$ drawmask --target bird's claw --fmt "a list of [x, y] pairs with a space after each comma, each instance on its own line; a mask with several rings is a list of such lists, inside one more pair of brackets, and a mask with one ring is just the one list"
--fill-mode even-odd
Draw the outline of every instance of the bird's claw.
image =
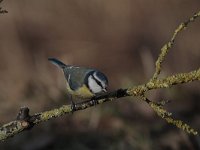
[[92, 102], [92, 103], [95, 107], [98, 103], [97, 100], [93, 99]]
[[76, 112], [76, 105], [72, 100], [71, 103], [71, 109], [72, 115], [75, 110]]

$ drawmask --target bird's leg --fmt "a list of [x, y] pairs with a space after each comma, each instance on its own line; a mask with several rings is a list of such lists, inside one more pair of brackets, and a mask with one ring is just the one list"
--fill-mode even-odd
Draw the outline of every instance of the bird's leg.
[[70, 96], [71, 104], [71, 108], [72, 112], [71, 110], [72, 114], [75, 110], [76, 112], [76, 105], [74, 101], [73, 102], [73, 98], [71, 94]]
[[91, 97], [93, 98], [91, 99], [92, 101], [92, 103], [95, 107], [98, 103], [96, 99], [94, 98], [96, 97]]
[[76, 105], [72, 99], [71, 102], [71, 106], [72, 114], [75, 110], [76, 112]]

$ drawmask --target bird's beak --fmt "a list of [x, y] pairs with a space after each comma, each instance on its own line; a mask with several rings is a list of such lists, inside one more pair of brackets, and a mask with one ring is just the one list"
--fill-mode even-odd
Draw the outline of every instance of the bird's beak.
[[105, 88], [102, 90], [105, 92], [107, 92], [107, 89]]

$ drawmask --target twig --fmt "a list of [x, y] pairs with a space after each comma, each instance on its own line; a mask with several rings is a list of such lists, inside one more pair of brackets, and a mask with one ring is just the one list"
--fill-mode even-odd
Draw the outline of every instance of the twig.
[[155, 67], [156, 69], [152, 79], [151, 80], [157, 79], [159, 74], [160, 74], [162, 65], [162, 61], [163, 62], [165, 58], [168, 53], [169, 49], [172, 48], [172, 47], [174, 44], [176, 38], [179, 33], [180, 32], [188, 26], [188, 24], [194, 21], [196, 21], [194, 20], [200, 16], [200, 10], [199, 12], [194, 14], [194, 16], [193, 16], [183, 23], [180, 24], [176, 29], [172, 37], [169, 42], [162, 47], [161, 52], [157, 60], [155, 65], [157, 66]]
[[[9, 12], [8, 11], [1, 8], [3, 7], [0, 7], [0, 8], [0, 14], [4, 14]], [[4, 1], [2, 0], [0, 0], [0, 3]]]

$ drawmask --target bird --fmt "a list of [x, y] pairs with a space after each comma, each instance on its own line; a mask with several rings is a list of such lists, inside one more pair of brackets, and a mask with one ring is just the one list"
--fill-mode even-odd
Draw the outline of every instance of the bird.
[[73, 99], [77, 98], [85, 100], [86, 99], [91, 99], [96, 96], [107, 92], [108, 83], [108, 79], [105, 74], [98, 70], [93, 68], [79, 66], [69, 65], [64, 64], [63, 62], [55, 58], [48, 58], [49, 61], [53, 64], [62, 69], [66, 80], [67, 93], [71, 96], [72, 109], [75, 109], [75, 104], [73, 100]]

